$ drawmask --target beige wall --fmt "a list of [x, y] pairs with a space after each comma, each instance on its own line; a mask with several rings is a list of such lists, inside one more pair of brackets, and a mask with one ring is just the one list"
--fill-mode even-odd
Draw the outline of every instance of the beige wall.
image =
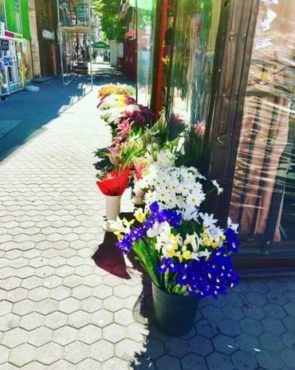
[[29, 7], [29, 19], [30, 23], [31, 41], [32, 62], [33, 68], [33, 75], [36, 76], [41, 75], [40, 53], [39, 47], [37, 26], [36, 17], [35, 0], [30, 0], [28, 1]]

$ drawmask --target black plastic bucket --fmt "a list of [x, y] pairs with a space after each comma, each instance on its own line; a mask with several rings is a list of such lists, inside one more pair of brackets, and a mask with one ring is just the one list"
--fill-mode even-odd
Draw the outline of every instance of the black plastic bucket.
[[165, 334], [171, 336], [181, 336], [187, 333], [192, 329], [198, 306], [199, 301], [198, 298], [190, 296], [181, 296], [168, 293], [160, 289], [153, 284], [152, 285], [152, 289], [154, 312], [155, 322], [160, 331]]

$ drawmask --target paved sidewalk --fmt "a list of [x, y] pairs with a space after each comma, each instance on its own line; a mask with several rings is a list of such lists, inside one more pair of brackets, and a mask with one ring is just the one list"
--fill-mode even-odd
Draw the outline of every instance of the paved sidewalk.
[[[103, 123], [98, 121], [96, 109], [96, 90], [52, 120], [40, 133], [29, 139], [1, 163], [0, 171], [0, 369], [49, 370], [151, 369], [166, 370], [216, 370], [295, 369], [295, 280], [269, 280], [245, 281], [228, 296], [215, 300], [202, 301], [195, 326], [189, 334], [182, 338], [168, 338], [160, 333], [151, 323], [151, 304], [150, 287], [140, 272], [126, 265], [123, 258], [114, 247], [114, 239], [103, 231], [104, 202], [95, 185], [95, 171], [92, 166], [94, 150], [109, 143], [110, 135]], [[128, 213], [131, 209], [128, 191], [124, 197], [123, 211]]]

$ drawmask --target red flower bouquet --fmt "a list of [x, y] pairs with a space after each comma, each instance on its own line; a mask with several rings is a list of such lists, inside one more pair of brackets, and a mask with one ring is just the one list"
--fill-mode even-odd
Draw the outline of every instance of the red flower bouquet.
[[98, 187], [104, 195], [111, 196], [121, 196], [127, 187], [128, 183], [130, 169], [127, 166], [125, 169], [121, 171], [117, 170], [113, 170], [109, 172], [106, 176], [96, 182]]

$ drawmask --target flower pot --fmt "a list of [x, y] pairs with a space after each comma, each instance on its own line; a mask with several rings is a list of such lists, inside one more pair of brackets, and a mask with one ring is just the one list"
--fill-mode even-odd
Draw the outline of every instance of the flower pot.
[[193, 327], [195, 317], [199, 301], [196, 297], [188, 296], [181, 296], [168, 293], [160, 289], [153, 284], [152, 285], [152, 290], [154, 313], [155, 323], [161, 332], [170, 336], [181, 336], [189, 332]]
[[107, 220], [106, 225], [106, 230], [108, 231], [112, 231], [111, 228], [111, 222], [108, 221], [116, 221], [117, 218], [120, 212], [121, 196], [109, 196], [105, 195], [106, 216]]

